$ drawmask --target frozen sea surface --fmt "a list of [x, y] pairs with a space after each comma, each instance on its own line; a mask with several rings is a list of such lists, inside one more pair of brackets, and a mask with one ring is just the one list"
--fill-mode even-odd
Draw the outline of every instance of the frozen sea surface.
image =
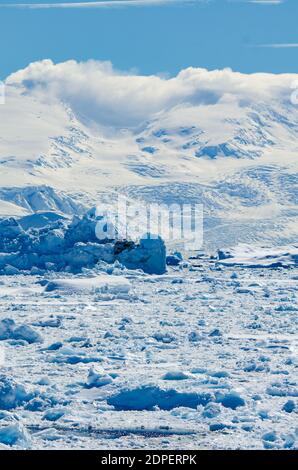
[[[122, 271], [119, 275], [119, 285], [130, 285], [125, 291], [94, 289], [47, 289], [47, 281], [62, 286], [65, 276], [50, 273], [46, 278], [29, 276], [2, 276], [0, 280], [0, 336], [1, 360], [0, 375], [0, 448], [134, 449], [141, 448], [180, 449], [245, 449], [298, 448], [297, 412], [298, 408], [298, 363], [297, 310], [298, 270], [293, 266], [286, 269], [250, 269], [239, 266], [218, 266], [212, 259], [192, 260], [193, 265], [183, 268], [170, 268], [167, 274], [159, 276], [144, 275], [140, 272]], [[71, 286], [82, 285], [78, 280], [91, 275], [67, 275]]]

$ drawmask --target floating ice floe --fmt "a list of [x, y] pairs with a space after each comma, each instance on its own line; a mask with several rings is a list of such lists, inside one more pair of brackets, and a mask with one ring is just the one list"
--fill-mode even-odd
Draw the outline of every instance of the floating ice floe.
[[108, 384], [112, 383], [113, 379], [110, 375], [98, 372], [92, 367], [89, 371], [86, 384], [85, 385], [86, 388], [99, 388]]
[[219, 263], [228, 266], [240, 266], [252, 268], [268, 268], [298, 266], [298, 246], [293, 246], [273, 248], [266, 248], [247, 245], [239, 245], [236, 247], [227, 251], [221, 250], [218, 253]]
[[11, 339], [24, 341], [30, 344], [35, 343], [42, 342], [43, 340], [40, 334], [33, 329], [29, 326], [24, 324], [18, 325], [15, 324], [14, 320], [7, 318], [0, 321], [0, 340], [4, 340]]
[[57, 353], [53, 356], [49, 355], [47, 359], [49, 363], [66, 364], [75, 365], [80, 363], [87, 364], [91, 363], [102, 362], [102, 358], [97, 354], [89, 355], [85, 352], [71, 346], [62, 346], [57, 349], [48, 349], [48, 351], [53, 351]]
[[186, 407], [195, 409], [200, 405], [205, 405], [210, 402], [212, 397], [210, 393], [182, 392], [178, 392], [176, 389], [164, 390], [156, 386], [139, 386], [141, 387], [129, 390], [122, 390], [117, 394], [108, 398], [108, 404], [112, 405], [118, 410], [153, 410], [155, 406], [163, 410], [170, 410], [179, 407]]

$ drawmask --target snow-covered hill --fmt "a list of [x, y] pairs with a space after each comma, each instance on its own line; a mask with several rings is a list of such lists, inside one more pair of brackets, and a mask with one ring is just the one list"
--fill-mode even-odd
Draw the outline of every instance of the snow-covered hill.
[[81, 64], [72, 61], [55, 66], [50, 60], [29, 65], [26, 69], [10, 76], [6, 81], [6, 104], [0, 106], [0, 216], [17, 215], [50, 210], [71, 214], [102, 200], [115, 198], [119, 192], [132, 198], [154, 202], [203, 203], [205, 213], [205, 244], [212, 247], [259, 241], [285, 244], [297, 240], [298, 106], [291, 103], [291, 85], [297, 76], [285, 75], [243, 75], [226, 70], [210, 72], [200, 69], [186, 69], [175, 78], [145, 77], [117, 72], [109, 64], [92, 62]]

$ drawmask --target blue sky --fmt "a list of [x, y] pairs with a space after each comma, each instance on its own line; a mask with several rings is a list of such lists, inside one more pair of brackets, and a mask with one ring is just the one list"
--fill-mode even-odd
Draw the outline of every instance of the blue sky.
[[[110, 60], [116, 68], [127, 70], [133, 68], [144, 74], [167, 73], [171, 75], [188, 66], [202, 67], [210, 69], [228, 67], [241, 72], [249, 72], [264, 71], [277, 73], [282, 72], [298, 72], [298, 0], [292, 0], [244, 0], [166, 1], [158, 5], [134, 6], [124, 3], [122, 7], [87, 8], [83, 5], [79, 8], [28, 8], [4, 7], [4, 4], [23, 3], [27, 0], [0, 0], [0, 42], [1, 46], [0, 65], [0, 79], [34, 61], [50, 57], [55, 63], [69, 59], [84, 60], [91, 59]], [[46, 3], [46, 0], [29, 0], [30, 3]], [[49, 1], [47, 3], [59, 3], [58, 0]], [[66, 3], [72, 3], [67, 0], [62, 0]]]

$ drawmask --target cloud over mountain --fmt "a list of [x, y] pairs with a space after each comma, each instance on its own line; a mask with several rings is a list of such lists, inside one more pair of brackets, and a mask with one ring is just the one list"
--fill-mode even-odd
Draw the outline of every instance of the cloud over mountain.
[[9, 76], [6, 81], [6, 85], [13, 85], [24, 88], [27, 93], [49, 101], [58, 99], [68, 104], [79, 117], [88, 122], [92, 121], [103, 126], [128, 127], [137, 126], [163, 112], [184, 105], [196, 106], [224, 102], [236, 102], [241, 107], [253, 102], [264, 102], [269, 103], [277, 100], [291, 105], [291, 97], [295, 84], [298, 80], [298, 75], [288, 74], [277, 75], [260, 73], [248, 75], [235, 72], [229, 69], [209, 71], [205, 69], [190, 67], [181, 71], [177, 76], [170, 78], [156, 75], [146, 76], [138, 75], [133, 72], [122, 72], [114, 69], [110, 62], [89, 61], [79, 63], [73, 60], [62, 63], [54, 64], [50, 59], [30, 64], [28, 67]]

